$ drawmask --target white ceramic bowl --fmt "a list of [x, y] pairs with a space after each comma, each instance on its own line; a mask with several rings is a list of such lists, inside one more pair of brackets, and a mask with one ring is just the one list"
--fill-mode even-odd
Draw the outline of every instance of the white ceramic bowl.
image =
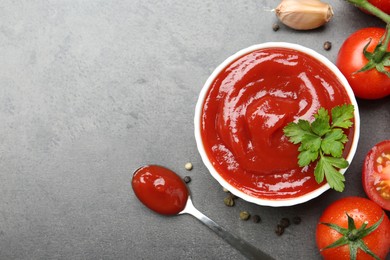
[[[350, 165], [355, 154], [359, 138], [360, 128], [360, 120], [358, 106], [353, 92], [349, 84], [346, 79], [334, 64], [325, 57], [311, 49], [296, 44], [281, 42], [268, 42], [263, 44], [254, 45], [239, 51], [228, 58], [217, 67], [207, 80], [201, 91], [196, 105], [194, 121], [195, 131], [195, 137], [198, 150], [204, 163], [213, 177], [225, 188], [235, 195], [247, 201], [260, 205], [277, 207], [284, 206], [290, 206], [306, 202], [318, 196], [330, 188], [328, 184], [322, 186], [315, 190], [300, 196], [287, 199], [264, 199], [248, 195], [230, 184], [223, 178], [213, 166], [205, 151], [202, 140], [200, 123], [203, 105], [208, 89], [220, 72], [237, 59], [247, 54], [257, 50], [268, 48], [287, 48], [305, 53], [313, 57], [333, 72], [344, 87], [355, 110], [354, 115], [354, 136], [349, 153], [346, 158]], [[339, 171], [343, 174], [348, 169], [343, 169]]]

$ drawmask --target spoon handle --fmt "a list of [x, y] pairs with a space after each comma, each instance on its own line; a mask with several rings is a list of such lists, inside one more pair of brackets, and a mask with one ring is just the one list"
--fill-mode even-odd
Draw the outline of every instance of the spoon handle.
[[273, 260], [275, 259], [264, 252], [258, 249], [242, 239], [230, 233], [222, 227], [206, 216], [195, 208], [190, 198], [189, 197], [187, 204], [185, 208], [181, 213], [185, 213], [189, 214], [193, 216], [199, 220], [235, 248], [248, 259], [269, 260]]

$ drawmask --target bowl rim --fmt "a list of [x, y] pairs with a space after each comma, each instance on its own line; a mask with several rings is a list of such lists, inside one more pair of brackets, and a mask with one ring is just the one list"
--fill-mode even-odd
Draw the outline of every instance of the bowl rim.
[[236, 188], [225, 180], [217, 171], [212, 164], [207, 155], [202, 141], [200, 127], [201, 117], [204, 101], [209, 88], [220, 72], [235, 60], [251, 52], [268, 48], [287, 48], [305, 53], [322, 63], [332, 71], [344, 87], [351, 102], [354, 107], [354, 137], [348, 154], [346, 159], [349, 163], [348, 167], [339, 171], [344, 174], [349, 167], [356, 152], [360, 135], [360, 118], [358, 105], [354, 93], [347, 80], [337, 67], [326, 57], [311, 49], [298, 44], [285, 42], [266, 42], [264, 43], [256, 44], [240, 50], [226, 59], [220, 64], [216, 68], [208, 78], [201, 90], [195, 108], [194, 125], [194, 129], [196, 144], [202, 160], [208, 170], [215, 180], [216, 179], [220, 185], [228, 190], [233, 194], [247, 201], [258, 205], [265, 206], [279, 207], [286, 206], [292, 206], [306, 202], [317, 197], [329, 189], [331, 188], [328, 183], [310, 192], [297, 197], [285, 199], [280, 199], [274, 200], [255, 197], [249, 195]]

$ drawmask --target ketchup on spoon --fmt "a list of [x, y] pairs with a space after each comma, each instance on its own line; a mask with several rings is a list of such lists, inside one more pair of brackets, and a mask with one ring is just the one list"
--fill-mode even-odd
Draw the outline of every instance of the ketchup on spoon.
[[135, 193], [138, 198], [145, 206], [158, 213], [165, 215], [176, 215], [184, 209], [189, 195], [187, 187], [180, 177], [170, 170], [161, 166], [153, 165], [148, 165], [140, 168], [134, 173], [132, 181], [132, 186]]

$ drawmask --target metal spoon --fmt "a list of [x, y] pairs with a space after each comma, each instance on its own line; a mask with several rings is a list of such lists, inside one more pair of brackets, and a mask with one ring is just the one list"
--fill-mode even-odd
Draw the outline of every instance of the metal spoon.
[[178, 214], [190, 214], [196, 218], [222, 238], [237, 250], [248, 259], [271, 260], [275, 259], [264, 252], [253, 246], [241, 238], [237, 236], [230, 233], [222, 227], [206, 216], [194, 207], [190, 196], [189, 195], [185, 208]]
[[[248, 259], [269, 260], [273, 260], [275, 259], [264, 252], [253, 246], [241, 238], [237, 236], [230, 233], [222, 227], [206, 216], [194, 207], [190, 196], [189, 195], [186, 204], [184, 208], [178, 215], [185, 214], [190, 214], [196, 218], [222, 238], [237, 250]], [[135, 175], [139, 169], [137, 169], [133, 175], [133, 181]], [[144, 202], [141, 200], [143, 204]]]

